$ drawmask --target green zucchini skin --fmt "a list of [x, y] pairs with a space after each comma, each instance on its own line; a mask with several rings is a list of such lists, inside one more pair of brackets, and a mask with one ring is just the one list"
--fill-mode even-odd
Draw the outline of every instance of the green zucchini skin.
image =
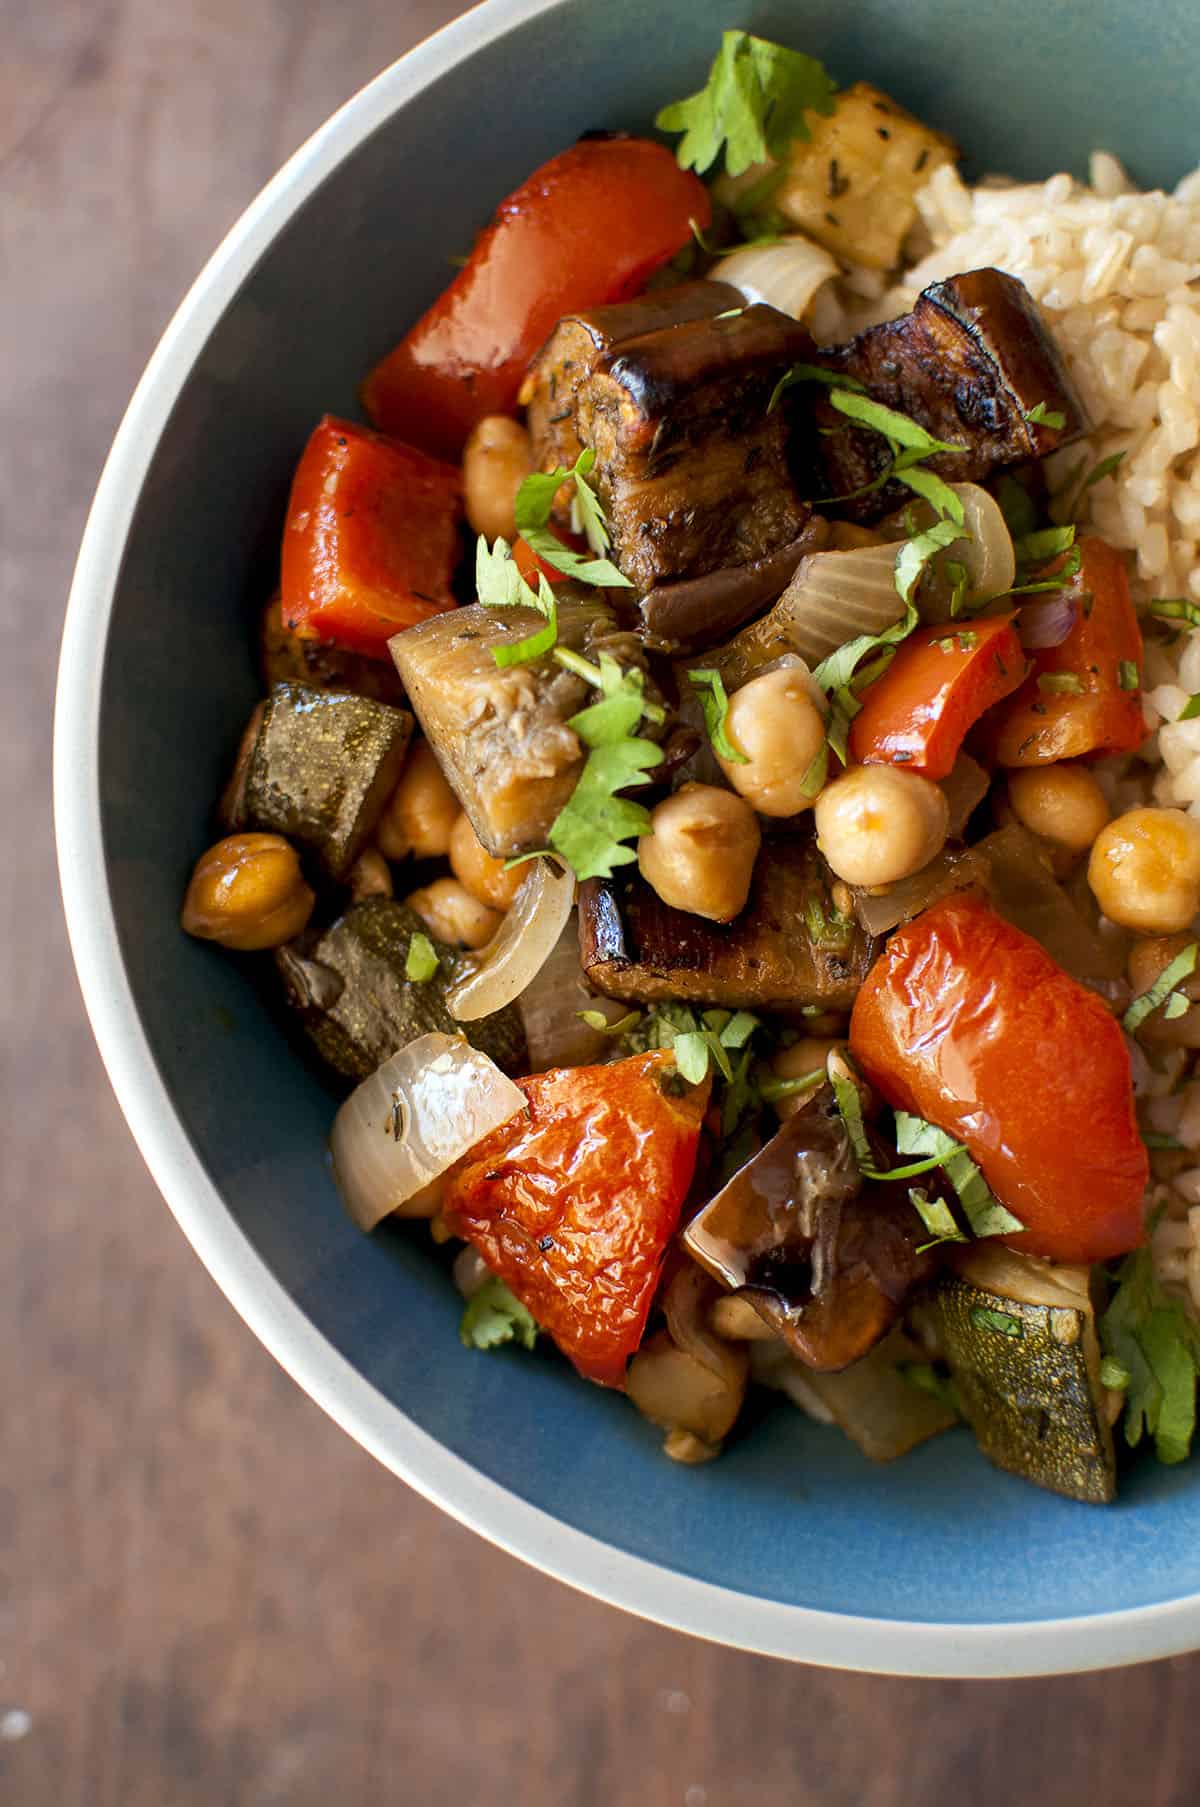
[[[1027, 1303], [983, 1288], [957, 1275], [942, 1278], [931, 1300], [940, 1348], [951, 1368], [967, 1416], [983, 1453], [996, 1465], [1049, 1490], [1083, 1502], [1105, 1504], [1116, 1497], [1115, 1456], [1111, 1429], [1103, 1412], [1095, 1327], [1092, 1312], [1061, 1305]], [[979, 1319], [980, 1312], [995, 1313], [1020, 1325], [1020, 1335], [1009, 1335]]]
[[370, 836], [399, 777], [413, 727], [411, 713], [349, 692], [324, 691], [292, 683], [279, 683], [268, 696], [230, 810], [231, 826], [279, 833], [313, 852], [330, 878], [342, 879]]
[[441, 965], [432, 979], [422, 982], [409, 980], [405, 968], [413, 934], [429, 935], [426, 926], [414, 911], [388, 897], [373, 897], [351, 905], [332, 925], [275, 951], [275, 962], [289, 1004], [295, 1009], [316, 1050], [331, 1068], [346, 1079], [361, 1082], [403, 1045], [429, 1031], [464, 1036], [509, 1074], [527, 1071], [527, 1051], [522, 1019], [515, 1005], [465, 1026], [449, 1015], [444, 995], [462, 960], [458, 951], [433, 940]]

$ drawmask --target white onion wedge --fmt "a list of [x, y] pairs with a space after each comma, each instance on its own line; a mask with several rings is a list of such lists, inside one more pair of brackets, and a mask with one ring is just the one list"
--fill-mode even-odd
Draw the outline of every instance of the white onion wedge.
[[[917, 595], [923, 621], [934, 621], [948, 618], [953, 585], [945, 569], [948, 563], [960, 563], [967, 571], [965, 601], [973, 608], [1010, 590], [1015, 578], [1015, 556], [1011, 536], [999, 505], [987, 491], [972, 482], [951, 484], [964, 509], [963, 535], [934, 558]], [[918, 532], [926, 529], [936, 518], [932, 507], [922, 499], [880, 523], [881, 530], [904, 532], [905, 511]]]
[[789, 235], [772, 244], [743, 246], [722, 258], [709, 273], [709, 280], [724, 282], [738, 288], [749, 305], [764, 303], [799, 320], [807, 314], [818, 288], [838, 274], [839, 266], [829, 253], [802, 235]]
[[905, 608], [895, 586], [895, 564], [902, 542], [890, 542], [851, 550], [817, 552], [804, 558], [786, 589], [767, 614], [740, 631], [719, 655], [709, 655], [709, 662], [718, 665], [727, 688], [734, 689], [785, 653], [796, 653], [812, 667], [851, 638], [864, 634], [879, 634], [902, 618]]
[[573, 910], [553, 951], [518, 1001], [529, 1054], [528, 1072], [538, 1073], [557, 1068], [596, 1064], [607, 1060], [614, 1052], [614, 1038], [582, 1021], [580, 1012], [597, 1012], [613, 1023], [629, 1014], [631, 1005], [594, 995], [585, 980], [580, 959], [578, 924]]
[[460, 1038], [432, 1032], [408, 1043], [358, 1086], [337, 1112], [331, 1135], [334, 1174], [347, 1211], [358, 1226], [367, 1232], [388, 1215], [432, 1216], [432, 1202], [420, 1196], [480, 1140], [525, 1108], [526, 1098], [519, 1088], [485, 1055]]
[[446, 1005], [456, 1021], [473, 1021], [504, 1008], [524, 992], [553, 951], [569, 918], [574, 899], [574, 875], [549, 856], [534, 861], [498, 931], [478, 954], [463, 964], [461, 973], [445, 994]]

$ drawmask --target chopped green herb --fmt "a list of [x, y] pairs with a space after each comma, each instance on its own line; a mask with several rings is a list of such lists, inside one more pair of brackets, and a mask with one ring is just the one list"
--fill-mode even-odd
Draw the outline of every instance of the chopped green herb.
[[770, 414], [778, 404], [784, 392], [792, 386], [806, 382], [815, 382], [830, 388], [851, 392], [865, 393], [865, 386], [857, 378], [804, 362], [799, 362], [792, 365], [777, 382], [768, 403], [766, 412]]
[[694, 1032], [678, 1035], [673, 1045], [673, 1050], [677, 1071], [692, 1085], [701, 1083], [707, 1075], [710, 1057], [710, 1044], [702, 1033]]
[[740, 1009], [731, 1016], [725, 1024], [719, 1028], [719, 1039], [725, 1048], [738, 1050], [745, 1046], [757, 1029], [761, 1027], [760, 1019], [751, 1013]]
[[1188, 721], [1200, 716], [1200, 693], [1191, 695], [1176, 719], [1180, 721]]
[[1077, 695], [1084, 693], [1084, 685], [1080, 676], [1072, 672], [1052, 672], [1040, 674], [1037, 680], [1037, 688], [1043, 693], [1052, 695], [1067, 694]]
[[1169, 1020], [1175, 1020], [1186, 1014], [1191, 1006], [1191, 1002], [1183, 993], [1173, 991], [1166, 1001], [1163, 1007], [1164, 1019]]
[[485, 536], [479, 535], [476, 544], [476, 590], [478, 601], [488, 607], [536, 606], [536, 598], [529, 585], [525, 582], [512, 557], [511, 550], [506, 540], [498, 538], [490, 549]]
[[[612, 562], [602, 556], [612, 541], [598, 500], [585, 479], [596, 461], [592, 448], [583, 449], [572, 468], [561, 467], [551, 472], [535, 472], [525, 478], [518, 489], [515, 504], [516, 529], [533, 551], [563, 575], [597, 587], [633, 587]], [[548, 526], [554, 498], [560, 487], [569, 480], [574, 482], [573, 507], [593, 553], [600, 555], [589, 560], [564, 545]]]
[[966, 1242], [968, 1238], [959, 1226], [949, 1207], [943, 1200], [930, 1198], [922, 1189], [909, 1188], [910, 1200], [932, 1238], [930, 1242], [922, 1245], [918, 1252], [948, 1241]]
[[726, 170], [735, 177], [754, 164], [783, 156], [792, 142], [810, 137], [805, 114], [832, 112], [836, 85], [817, 60], [741, 31], [726, 31], [703, 90], [660, 110], [654, 123], [664, 132], [684, 134], [675, 154], [681, 166], [703, 173], [717, 161], [723, 150]]
[[1113, 1358], [1106, 1356], [1101, 1363], [1099, 1371], [1100, 1382], [1104, 1387], [1115, 1390], [1126, 1390], [1132, 1381], [1129, 1371]]
[[893, 472], [896, 479], [930, 503], [941, 517], [950, 519], [960, 528], [964, 526], [965, 514], [964, 505], [955, 491], [945, 480], [923, 467], [902, 467], [898, 464]]
[[1065, 415], [1060, 411], [1048, 409], [1044, 402], [1039, 402], [1030, 410], [1024, 413], [1023, 418], [1028, 424], [1042, 424], [1060, 432], [1066, 425]]
[[770, 1103], [808, 1091], [824, 1083], [826, 1079], [826, 1071], [822, 1068], [817, 1068], [804, 1075], [794, 1078], [770, 1078], [760, 1081], [758, 1089], [761, 1097], [765, 1102]]
[[1028, 491], [1007, 472], [1000, 479], [996, 492], [996, 498], [1013, 542], [1026, 537], [1034, 531], [1037, 521], [1037, 508]]
[[406, 956], [405, 973], [407, 980], [416, 983], [425, 983], [433, 978], [440, 964], [439, 957], [429, 937], [419, 931], [411, 936]]
[[936, 522], [929, 528], [905, 541], [896, 558], [896, 587], [902, 599], [911, 606], [914, 591], [933, 557], [962, 535], [955, 521], [944, 519]]
[[611, 1022], [602, 1011], [593, 1009], [585, 1009], [575, 1013], [589, 1028], [597, 1032], [615, 1037], [626, 1035], [640, 1022], [641, 1013], [635, 1010]]
[[1072, 519], [1077, 517], [1084, 494], [1094, 486], [1114, 474], [1127, 454], [1122, 450], [1100, 459], [1089, 471], [1082, 462], [1071, 475], [1056, 495], [1056, 511]]
[[[590, 750], [574, 790], [552, 825], [548, 841], [580, 879], [611, 876], [615, 867], [634, 862], [637, 852], [625, 843], [650, 831], [650, 813], [641, 805], [617, 794], [661, 762], [662, 750], [634, 732], [648, 710], [644, 695], [644, 673], [635, 668], [624, 671], [610, 655], [601, 652], [597, 669], [603, 699], [572, 716], [568, 724]], [[564, 649], [557, 649], [557, 657], [565, 664]]]
[[1120, 660], [1118, 667], [1118, 683], [1120, 688], [1130, 691], [1136, 691], [1140, 686], [1140, 671], [1137, 662], [1133, 660]]
[[719, 758], [735, 764], [749, 763], [748, 758], [729, 738], [726, 726], [729, 701], [720, 672], [713, 667], [688, 670], [688, 678], [699, 697], [708, 735], [714, 751]]
[[933, 1363], [904, 1362], [897, 1364], [897, 1371], [910, 1386], [937, 1399], [948, 1409], [960, 1417], [965, 1416], [957, 1387], [952, 1377], [942, 1373]]
[[1180, 1463], [1190, 1452], [1195, 1427], [1197, 1374], [1200, 1369], [1200, 1326], [1193, 1320], [1183, 1302], [1166, 1294], [1156, 1274], [1152, 1250], [1147, 1245], [1129, 1254], [1118, 1271], [1116, 1290], [1099, 1324], [1102, 1350], [1130, 1376], [1124, 1415], [1126, 1441], [1135, 1447], [1147, 1431], [1154, 1439], [1158, 1458], [1166, 1464]]
[[1020, 1319], [1004, 1312], [985, 1307], [972, 1307], [969, 1314], [971, 1323], [977, 1328], [989, 1330], [1013, 1339], [1020, 1339], [1023, 1335], [1023, 1326]]
[[942, 1166], [960, 1201], [973, 1235], [980, 1238], [1020, 1231], [1026, 1226], [994, 1198], [977, 1165], [963, 1146], [933, 1124], [903, 1111], [896, 1111], [895, 1116], [896, 1144], [899, 1153], [933, 1157], [931, 1164]]
[[835, 409], [857, 423], [871, 428], [895, 444], [920, 453], [922, 457], [941, 452], [958, 453], [966, 449], [963, 444], [939, 440], [909, 417], [872, 400], [866, 395], [850, 391], [843, 385], [832, 390], [828, 399]]
[[865, 1130], [860, 1093], [848, 1057], [842, 1055], [839, 1061], [830, 1065], [828, 1075], [832, 1085], [838, 1110], [860, 1170], [867, 1173], [873, 1166], [873, 1157]]
[[1027, 534], [1014, 543], [1014, 551], [1019, 565], [1040, 564], [1067, 551], [1074, 545], [1076, 529], [1072, 523], [1064, 526], [1047, 528]]
[[1192, 627], [1200, 626], [1200, 605], [1186, 598], [1153, 598], [1146, 606], [1147, 612], [1155, 618], [1170, 620], [1182, 620]]
[[[1122, 1017], [1123, 1026], [1128, 1033], [1134, 1033], [1151, 1014], [1166, 1003], [1177, 987], [1195, 971], [1200, 950], [1200, 943], [1191, 942], [1165, 967], [1151, 987], [1133, 1000]], [[1183, 1002], [1184, 1011], [1189, 1007], [1186, 998]]]
[[485, 1350], [515, 1341], [530, 1351], [535, 1347], [538, 1331], [537, 1323], [530, 1312], [495, 1275], [489, 1277], [467, 1303], [460, 1324], [460, 1339], [465, 1346]]

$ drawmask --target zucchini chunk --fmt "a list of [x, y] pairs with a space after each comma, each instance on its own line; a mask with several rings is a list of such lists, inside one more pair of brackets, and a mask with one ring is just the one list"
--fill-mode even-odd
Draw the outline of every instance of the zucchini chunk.
[[654, 291], [633, 300], [600, 306], [562, 318], [533, 363], [520, 398], [528, 406], [527, 423], [533, 445], [535, 469], [548, 471], [573, 465], [582, 449], [575, 428], [574, 412], [577, 390], [599, 361], [619, 343], [689, 321], [709, 317], [744, 304], [741, 292], [722, 282], [696, 281]]
[[[408, 907], [389, 898], [375, 897], [354, 904], [326, 930], [310, 933], [276, 951], [275, 962], [287, 999], [323, 1061], [348, 1080], [362, 1081], [401, 1047], [429, 1031], [461, 1036], [465, 1026], [450, 1016], [444, 994], [462, 967], [461, 953], [433, 940], [440, 964], [432, 979], [418, 982], [407, 978], [406, 965], [413, 934], [429, 938], [425, 923]], [[521, 1016], [515, 1004], [470, 1024], [468, 1039], [507, 1073], [526, 1071], [527, 1052]]]
[[803, 1109], [795, 1113], [690, 1222], [682, 1241], [695, 1260], [739, 1298], [745, 1299], [807, 1368], [836, 1373], [859, 1361], [895, 1326], [910, 1292], [933, 1271], [932, 1256], [918, 1251], [926, 1232], [902, 1185], [862, 1180], [830, 1088], [826, 1085]]
[[1042, 1487], [1080, 1501], [1105, 1504], [1115, 1498], [1115, 1455], [1100, 1372], [1100, 1351], [1087, 1268], [1047, 1263], [993, 1245], [976, 1245], [957, 1264], [957, 1273], [942, 1276], [930, 1300], [930, 1317], [936, 1341], [951, 1368], [965, 1412], [983, 1452], [994, 1464]]
[[[869, 329], [838, 350], [821, 354], [819, 361], [834, 372], [858, 380], [874, 400], [911, 417], [936, 437], [965, 449], [930, 457], [926, 467], [951, 481], [983, 482], [999, 468], [1043, 457], [1078, 438], [1089, 427], [1085, 410], [1032, 298], [1019, 279], [987, 267], [928, 286], [907, 316]], [[881, 474], [889, 459], [888, 443], [878, 432], [851, 424], [822, 396], [812, 403], [810, 454], [813, 464], [813, 493], [847, 497], [842, 511], [859, 522], [879, 518], [912, 498], [892, 482], [866, 496], [851, 495]], [[1064, 417], [1062, 427], [1026, 418], [1039, 405]]]
[[[545, 846], [552, 823], [572, 792], [584, 764], [584, 749], [568, 722], [594, 695], [585, 681], [564, 669], [550, 656], [500, 670], [491, 656], [494, 648], [544, 627], [543, 619], [534, 609], [493, 609], [476, 605], [434, 616], [393, 639], [392, 655], [427, 739], [484, 848], [495, 858], [507, 858]], [[563, 588], [558, 609], [558, 644], [594, 659], [599, 650], [608, 650], [623, 664], [642, 663], [633, 635], [618, 632], [612, 611], [603, 603], [571, 597]]]
[[665, 904], [631, 865], [609, 880], [589, 880], [581, 887], [579, 915], [581, 961], [590, 985], [607, 996], [641, 1004], [669, 998], [758, 1010], [849, 1009], [873, 959], [876, 944], [855, 922], [834, 913], [826, 873], [812, 839], [765, 842], [757, 859], [748, 904], [732, 923], [719, 925]]
[[220, 808], [228, 830], [251, 829], [278, 833], [314, 851], [330, 878], [341, 881], [368, 840], [398, 779], [412, 729], [413, 717], [406, 711], [361, 696], [281, 682], [253, 715], [242, 743], [235, 771]]
[[786, 413], [768, 406], [777, 383], [794, 362], [812, 355], [810, 336], [796, 321], [768, 306], [756, 305], [726, 316], [700, 319], [617, 343], [582, 380], [576, 395], [575, 424], [580, 444], [596, 451], [593, 477], [612, 533], [614, 561], [641, 594], [661, 584], [755, 561], [797, 539], [811, 511], [795, 489], [788, 460]]

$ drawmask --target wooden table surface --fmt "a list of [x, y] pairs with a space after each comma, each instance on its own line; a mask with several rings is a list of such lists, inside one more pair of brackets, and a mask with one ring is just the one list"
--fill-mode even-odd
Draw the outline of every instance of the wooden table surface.
[[0, 1801], [7, 1807], [719, 1807], [856, 1807], [1108, 1803], [1171, 1807], [1200, 1799], [1200, 1657], [1091, 1677], [1000, 1684], [925, 1683], [844, 1676], [728, 1652], [625, 1618], [525, 1569], [440, 1515], [356, 1448], [272, 1363], [205, 1275], [155, 1192], [115, 1106], [81, 1009], [57, 904], [48, 795], [52, 684], [65, 591], [91, 491], [126, 397], [172, 309], [217, 239], [283, 158], [361, 82], [460, 9], [440, 0], [0, 0], [0, 352], [7, 453], [0, 467], [0, 772], [7, 851], [0, 861], [0, 1185], [4, 1194], [0, 1520]]

